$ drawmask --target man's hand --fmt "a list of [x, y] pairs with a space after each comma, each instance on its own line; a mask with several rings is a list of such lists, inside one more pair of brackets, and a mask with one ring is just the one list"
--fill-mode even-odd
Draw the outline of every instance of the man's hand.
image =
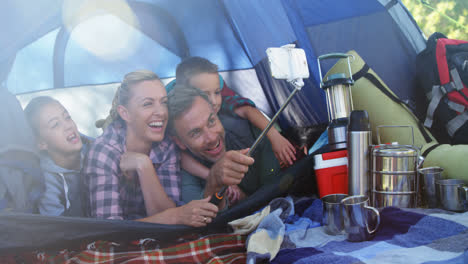
[[226, 152], [224, 156], [219, 160], [211, 167], [209, 176], [207, 184], [214, 189], [209, 192], [211, 193], [205, 193], [205, 195], [210, 195], [215, 192], [220, 188], [225, 185], [229, 186], [239, 184], [248, 170], [249, 166], [254, 163], [254, 159], [246, 155], [249, 149], [244, 149], [237, 151], [230, 151]]

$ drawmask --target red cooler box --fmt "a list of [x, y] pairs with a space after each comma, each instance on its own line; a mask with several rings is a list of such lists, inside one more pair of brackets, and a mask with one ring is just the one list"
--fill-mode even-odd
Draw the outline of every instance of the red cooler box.
[[320, 154], [314, 156], [315, 164], [314, 168], [316, 175], [316, 177], [319, 193], [320, 198], [329, 194], [334, 194], [339, 193], [344, 194], [348, 194], [348, 168], [347, 170], [348, 163], [347, 154], [347, 150], [341, 150], [332, 152]]

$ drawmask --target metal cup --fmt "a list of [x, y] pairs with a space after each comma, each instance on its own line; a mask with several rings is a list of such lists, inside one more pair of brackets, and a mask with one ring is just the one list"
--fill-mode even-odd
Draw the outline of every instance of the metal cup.
[[443, 208], [447, 210], [456, 211], [463, 211], [468, 210], [468, 187], [465, 185], [463, 180], [451, 179], [442, 180], [436, 181], [437, 193], [439, 199]]
[[[347, 235], [347, 240], [352, 242], [356, 242], [365, 241], [373, 238], [380, 224], [380, 215], [377, 209], [373, 207], [368, 206], [369, 200], [368, 196], [349, 196], [341, 201], [344, 207], [344, 221], [345, 231]], [[375, 228], [372, 230], [370, 230], [369, 226], [368, 209], [375, 213], [376, 219]]]
[[343, 214], [343, 207], [341, 203], [342, 199], [347, 197], [349, 195], [343, 194], [331, 194], [325, 196], [321, 198], [323, 205], [323, 213], [322, 224], [326, 233], [330, 235], [337, 235], [342, 234], [344, 229]]
[[444, 169], [440, 167], [426, 167], [428, 168], [423, 168], [418, 170], [418, 171], [421, 176], [421, 180], [422, 178], [424, 193], [423, 191], [424, 197], [423, 196], [424, 201], [426, 201], [429, 208], [434, 208], [438, 206], [438, 200], [436, 194], [436, 184], [435, 186], [436, 181], [438, 181], [442, 179], [442, 173]]

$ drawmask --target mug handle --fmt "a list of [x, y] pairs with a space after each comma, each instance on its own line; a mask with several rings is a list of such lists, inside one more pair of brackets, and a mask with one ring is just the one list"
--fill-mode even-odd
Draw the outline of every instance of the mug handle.
[[468, 208], [468, 187], [466, 186], [458, 186], [459, 190], [464, 192], [465, 194], [465, 195], [462, 199], [464, 202], [463, 203], [465, 210]]
[[372, 231], [370, 230], [369, 229], [368, 223], [366, 221], [366, 227], [369, 234], [371, 234], [375, 233], [378, 228], [379, 228], [380, 224], [380, 216], [379, 212], [376, 208], [368, 206], [365, 206], [363, 207], [369, 210], [371, 210], [376, 214], [377, 218], [377, 222], [376, 226]]

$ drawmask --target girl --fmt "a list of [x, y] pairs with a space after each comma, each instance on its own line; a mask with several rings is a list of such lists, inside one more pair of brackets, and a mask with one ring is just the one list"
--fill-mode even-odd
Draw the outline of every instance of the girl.
[[40, 163], [44, 176], [46, 190], [39, 204], [39, 210], [41, 214], [57, 216], [60, 215], [80, 217], [85, 216], [82, 204], [82, 186], [80, 174], [82, 163], [83, 155], [87, 141], [81, 137], [73, 120], [66, 109], [56, 100], [47, 96], [40, 96], [31, 100], [25, 109], [25, 113], [31, 127], [36, 137], [36, 143], [38, 148], [41, 152]]

